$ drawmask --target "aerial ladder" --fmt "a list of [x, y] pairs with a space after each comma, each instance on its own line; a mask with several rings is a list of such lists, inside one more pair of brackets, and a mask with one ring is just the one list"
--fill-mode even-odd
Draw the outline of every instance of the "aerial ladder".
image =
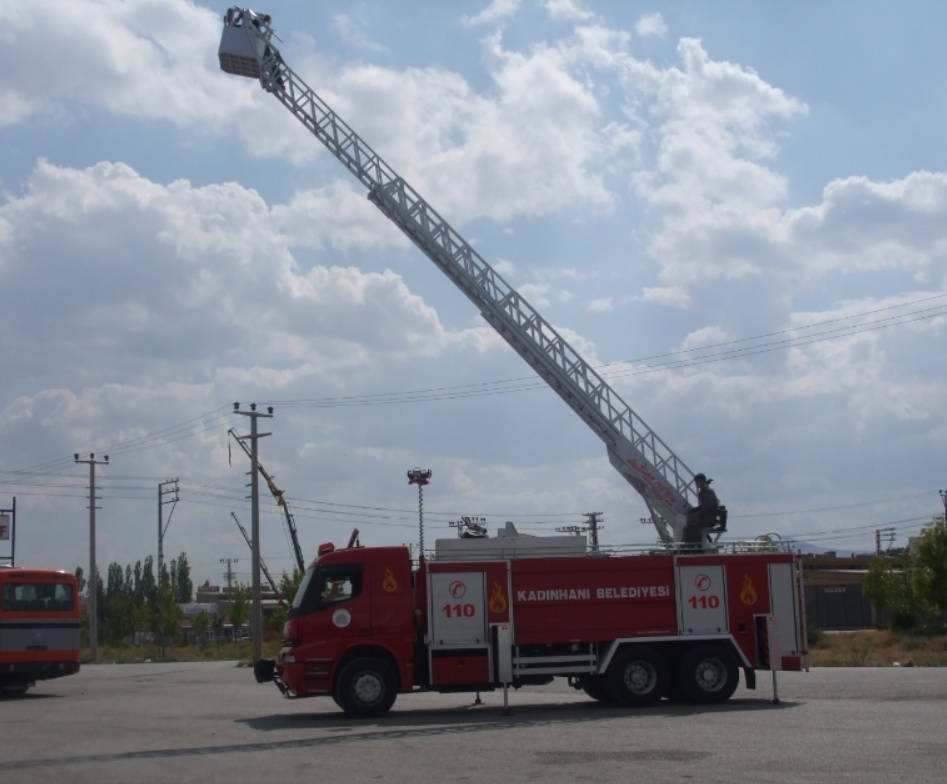
[[[267, 581], [275, 595], [280, 605], [285, 606], [285, 602], [270, 572], [261, 557], [260, 562], [260, 567]], [[231, 512], [231, 515], [252, 552], [253, 548], [252, 540], [244, 527], [239, 521], [235, 513]]]
[[258, 80], [263, 88], [279, 100], [367, 189], [369, 200], [411, 239], [477, 307], [483, 317], [604, 442], [610, 462], [644, 499], [661, 542], [669, 546], [682, 540], [687, 511], [697, 504], [692, 471], [545, 319], [482, 258], [472, 246], [401, 177], [286, 64], [275, 44], [270, 16], [237, 6], [226, 11], [218, 55], [222, 71]]
[[[273, 478], [258, 460], [256, 468], [264, 479], [269, 490], [276, 500], [278, 505], [283, 509], [288, 533], [290, 538], [296, 565], [300, 573], [305, 572], [305, 563], [298, 537], [296, 526], [288, 503], [285, 498], [282, 490], [278, 489]], [[228, 432], [237, 442], [252, 462], [252, 454], [250, 449], [231, 427]]]

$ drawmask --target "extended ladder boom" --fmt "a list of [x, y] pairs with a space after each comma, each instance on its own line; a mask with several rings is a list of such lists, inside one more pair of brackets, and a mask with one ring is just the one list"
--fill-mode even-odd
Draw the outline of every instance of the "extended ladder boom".
[[227, 12], [219, 50], [219, 62], [224, 72], [258, 79], [265, 90], [271, 93], [368, 188], [368, 198], [420, 248], [478, 308], [483, 316], [605, 443], [611, 463], [644, 498], [661, 541], [669, 544], [681, 539], [686, 510], [696, 501], [692, 472], [603, 379], [523, 297], [513, 288], [408, 184], [312, 90], [285, 63], [271, 40], [275, 37], [268, 16], [235, 6]]

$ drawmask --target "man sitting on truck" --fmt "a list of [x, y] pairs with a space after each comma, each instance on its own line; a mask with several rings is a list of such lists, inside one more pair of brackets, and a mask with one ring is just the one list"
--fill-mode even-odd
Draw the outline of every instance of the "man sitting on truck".
[[687, 511], [687, 521], [683, 533], [683, 543], [690, 545], [703, 545], [706, 529], [714, 527], [719, 503], [715, 492], [710, 486], [713, 480], [707, 478], [704, 473], [697, 473], [694, 478], [698, 493], [698, 506]]

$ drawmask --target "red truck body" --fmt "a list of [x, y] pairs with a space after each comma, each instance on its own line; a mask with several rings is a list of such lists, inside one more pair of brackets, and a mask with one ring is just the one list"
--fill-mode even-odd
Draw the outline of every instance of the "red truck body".
[[53, 570], [0, 567], [0, 693], [13, 694], [24, 692], [39, 680], [46, 680], [77, 673], [80, 667], [80, 608], [76, 578], [69, 573]]
[[287, 697], [330, 695], [348, 714], [364, 716], [387, 712], [399, 691], [472, 691], [539, 683], [561, 676], [599, 700], [631, 706], [648, 705], [666, 696], [704, 704], [730, 698], [743, 668], [749, 687], [754, 687], [756, 670], [801, 670], [807, 666], [801, 570], [793, 554], [774, 552], [716, 554], [667, 551], [625, 555], [573, 554], [543, 555], [540, 551], [487, 553], [471, 548], [471, 558], [456, 548], [413, 569], [407, 547], [350, 547], [321, 554], [307, 571], [284, 629], [284, 645], [277, 662], [258, 662], [257, 679], [274, 680]]

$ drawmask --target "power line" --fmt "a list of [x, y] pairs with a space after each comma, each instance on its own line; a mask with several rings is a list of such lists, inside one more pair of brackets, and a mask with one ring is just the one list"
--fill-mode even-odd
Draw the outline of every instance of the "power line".
[[[692, 367], [802, 346], [947, 315], [947, 306], [941, 305], [893, 315], [866, 323], [824, 329], [830, 326], [900, 309], [944, 299], [947, 293], [940, 293], [932, 296], [894, 305], [756, 336], [602, 365], [595, 368], [608, 378], [635, 376], [656, 372]], [[397, 392], [310, 399], [293, 399], [269, 402], [291, 408], [333, 408], [404, 404], [456, 399], [548, 389], [547, 384], [533, 376]], [[200, 435], [234, 418], [229, 406], [221, 406], [207, 413], [135, 438], [101, 448], [114, 455], [150, 449]], [[15, 471], [0, 471], [0, 478], [22, 474], [45, 475], [67, 467], [72, 460], [65, 456], [28, 468]], [[823, 330], [813, 335], [790, 337], [809, 330]], [[781, 339], [738, 348], [733, 348], [772, 338]], [[667, 361], [654, 363], [659, 358]]]

